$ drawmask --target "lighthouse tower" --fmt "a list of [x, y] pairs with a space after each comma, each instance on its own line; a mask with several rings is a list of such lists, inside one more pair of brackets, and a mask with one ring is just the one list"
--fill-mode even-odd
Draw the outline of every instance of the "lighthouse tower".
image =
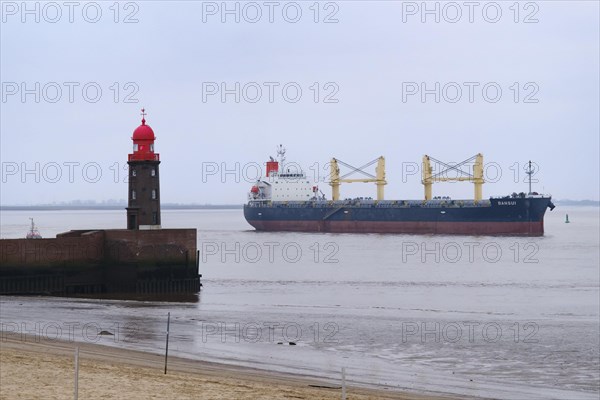
[[134, 130], [132, 139], [133, 143], [133, 153], [128, 155], [129, 175], [129, 185], [127, 215], [127, 229], [133, 230], [140, 229], [161, 229], [159, 177], [159, 154], [154, 152], [154, 142], [156, 138], [150, 126], [146, 124], [145, 111], [143, 108], [141, 125]]

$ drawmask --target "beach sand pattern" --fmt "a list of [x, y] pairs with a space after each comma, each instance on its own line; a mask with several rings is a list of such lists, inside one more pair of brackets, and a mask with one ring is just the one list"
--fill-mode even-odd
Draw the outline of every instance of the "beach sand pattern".
[[[79, 392], [80, 399], [235, 399], [302, 399], [321, 400], [341, 398], [341, 388], [321, 381], [280, 374], [177, 358], [169, 358], [169, 369], [166, 376], [163, 370], [163, 357], [158, 355], [85, 343], [80, 345]], [[5, 338], [0, 345], [0, 399], [73, 399], [74, 371], [74, 344], [41, 341], [37, 343], [23, 341], [18, 338]], [[420, 400], [449, 399], [450, 397], [435, 397], [365, 389], [349, 388], [347, 398], [360, 400], [375, 399], [405, 399]]]

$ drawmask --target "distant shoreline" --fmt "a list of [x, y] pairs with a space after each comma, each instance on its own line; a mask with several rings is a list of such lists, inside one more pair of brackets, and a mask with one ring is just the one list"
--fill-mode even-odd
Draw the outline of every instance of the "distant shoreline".
[[[28, 206], [0, 206], [0, 211], [56, 211], [67, 210], [71, 211], [76, 210], [124, 210], [127, 205], [83, 205], [79, 206], [71, 205], [32, 205]], [[238, 205], [162, 205], [161, 210], [197, 210], [210, 209], [214, 210], [219, 209], [242, 209], [243, 205]]]
[[[80, 205], [65, 204], [63, 205], [16, 205], [0, 206], [0, 211], [56, 211], [67, 210], [71, 211], [80, 210], [124, 210], [127, 204], [117, 205], [108, 205], [94, 204]], [[239, 209], [243, 209], [243, 204], [226, 204], [222, 205], [216, 204], [208, 204], [204, 205], [192, 204], [164, 204], [160, 207], [164, 210], [206, 210]], [[558, 206], [587, 206], [600, 207], [600, 201], [588, 200], [555, 200], [554, 203]]]
[[556, 203], [554, 204], [561, 206], [596, 206], [596, 207], [600, 206], [600, 201], [588, 200], [557, 200], [553, 202]]

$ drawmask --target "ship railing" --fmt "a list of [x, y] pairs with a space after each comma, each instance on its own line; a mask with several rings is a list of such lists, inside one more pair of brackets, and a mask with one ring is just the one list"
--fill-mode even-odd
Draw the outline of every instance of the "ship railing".
[[250, 207], [262, 207], [269, 206], [271, 205], [271, 201], [267, 199], [251, 199], [248, 203], [247, 205]]
[[422, 200], [385, 200], [381, 201], [373, 200], [343, 200], [339, 201], [323, 200], [295, 201], [283, 201], [257, 200], [250, 200], [249, 206], [263, 207], [267, 206], [291, 208], [301, 208], [310, 207], [314, 208], [323, 207], [337, 207], [370, 208], [472, 208], [487, 207], [491, 206], [491, 200], [482, 200], [478, 201], [472, 200], [462, 200], [437, 199], [428, 201]]
[[513, 193], [512, 195], [498, 196], [491, 196], [490, 199], [503, 199], [501, 200], [510, 199], [532, 198], [550, 198], [553, 196], [550, 194], [544, 194], [535, 192], [535, 193], [530, 194], [520, 193], [519, 194]]
[[160, 161], [160, 155], [157, 153], [134, 153], [128, 155], [128, 161]]

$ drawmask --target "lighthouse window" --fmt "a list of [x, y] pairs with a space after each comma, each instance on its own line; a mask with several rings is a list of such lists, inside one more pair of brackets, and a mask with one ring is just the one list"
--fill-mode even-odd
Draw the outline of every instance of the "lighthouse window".
[[153, 189], [151, 194], [152, 198], [152, 199], [156, 199], [156, 191], [157, 190]]
[[132, 176], [135, 177], [136, 175], [136, 170], [134, 169], [132, 169]]
[[132, 192], [132, 200], [136, 200], [136, 192], [134, 189]]
[[154, 152], [154, 145], [152, 144], [150, 144], [150, 151], [153, 152]]
[[151, 176], [155, 176], [156, 174], [156, 172], [154, 168], [151, 170]]

